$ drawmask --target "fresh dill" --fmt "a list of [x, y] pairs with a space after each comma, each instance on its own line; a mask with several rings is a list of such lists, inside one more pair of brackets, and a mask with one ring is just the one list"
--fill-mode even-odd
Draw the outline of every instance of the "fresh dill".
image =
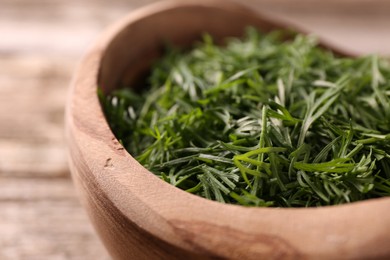
[[140, 93], [128, 88], [119, 89], [106, 96], [99, 92], [107, 119], [114, 133], [128, 151], [143, 165], [166, 182], [194, 194], [217, 201], [248, 206], [305, 207], [341, 204], [390, 195], [390, 66], [388, 62], [376, 56], [353, 58], [338, 57], [331, 52], [320, 48], [313, 37], [297, 34], [285, 41], [286, 32], [278, 31], [265, 34], [249, 27], [245, 37], [229, 39], [224, 46], [214, 45], [212, 37], [206, 35], [190, 52], [172, 48], [153, 66], [149, 79], [150, 87]]

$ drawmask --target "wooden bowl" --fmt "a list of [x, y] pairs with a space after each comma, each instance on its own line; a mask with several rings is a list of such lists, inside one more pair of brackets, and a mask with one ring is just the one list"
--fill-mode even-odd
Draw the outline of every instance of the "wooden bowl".
[[159, 55], [163, 43], [167, 41], [181, 45], [187, 45], [197, 39], [202, 32], [207, 32], [218, 39], [241, 35], [244, 28], [250, 25], [266, 30], [284, 27], [242, 6], [221, 0], [198, 1], [175, 1], [158, 3], [131, 13], [101, 36], [93, 47], [84, 58], [74, 77], [67, 105], [66, 116], [67, 138], [71, 172], [83, 203], [97, 231], [111, 255], [116, 259], [310, 259], [390, 259], [390, 198], [376, 199], [347, 205], [305, 209], [259, 208], [250, 208], [213, 202], [182, 191], [164, 182], [148, 171], [127, 153], [112, 133], [104, 116], [97, 95], [97, 86], [102, 87], [107, 92], [121, 85], [132, 81], [150, 66], [151, 61]]

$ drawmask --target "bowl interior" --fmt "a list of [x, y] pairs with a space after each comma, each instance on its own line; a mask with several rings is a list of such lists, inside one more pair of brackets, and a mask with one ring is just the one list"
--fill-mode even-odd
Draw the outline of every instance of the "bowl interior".
[[206, 32], [212, 36], [216, 42], [223, 42], [224, 38], [242, 35], [245, 29], [249, 26], [253, 26], [265, 31], [283, 27], [277, 26], [273, 23], [261, 19], [258, 14], [253, 13], [248, 10], [226, 2], [226, 4], [213, 6], [212, 4], [205, 5], [199, 4], [184, 4], [179, 8], [173, 8], [167, 7], [166, 10], [155, 13], [151, 10], [149, 14], [137, 19], [137, 15], [132, 15], [133, 21], [127, 21], [121, 30], [112, 40], [107, 47], [101, 62], [98, 81], [99, 85], [106, 93], [111, 91], [116, 88], [123, 86], [128, 86], [144, 76], [155, 59], [161, 55], [165, 44], [171, 44], [175, 46], [188, 47], [201, 37]]

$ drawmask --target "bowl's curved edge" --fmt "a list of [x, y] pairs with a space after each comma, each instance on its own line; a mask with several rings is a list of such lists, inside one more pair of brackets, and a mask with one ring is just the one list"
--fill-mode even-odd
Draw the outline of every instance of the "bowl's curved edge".
[[161, 181], [145, 169], [126, 152], [113, 135], [104, 117], [96, 93], [97, 81], [100, 71], [100, 63], [103, 54], [113, 37], [128, 24], [148, 15], [174, 8], [201, 4], [206, 8], [210, 6], [221, 8], [244, 10], [253, 15], [250, 11], [238, 5], [221, 0], [211, 1], [175, 1], [160, 3], [133, 13], [106, 32], [84, 58], [73, 79], [66, 110], [66, 134], [71, 172], [84, 204], [99, 234], [112, 255], [119, 259], [130, 258], [200, 258], [245, 258], [249, 259], [270, 258], [381, 258], [390, 257], [389, 222], [390, 199], [386, 198], [340, 206], [314, 209], [282, 209], [246, 208], [238, 206], [226, 205], [202, 199], [175, 188]]

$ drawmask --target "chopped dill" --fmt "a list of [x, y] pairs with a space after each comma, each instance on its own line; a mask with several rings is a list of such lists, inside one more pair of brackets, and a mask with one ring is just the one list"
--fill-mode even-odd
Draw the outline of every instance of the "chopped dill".
[[152, 68], [149, 80], [151, 86], [139, 94], [130, 88], [119, 89], [106, 96], [99, 94], [109, 123], [114, 133], [128, 151], [143, 165], [166, 182], [194, 194], [221, 202], [248, 206], [299, 207], [308, 207], [340, 204], [390, 195], [390, 66], [388, 62], [376, 56], [353, 58], [340, 57], [318, 46], [314, 37], [297, 34], [287, 41], [283, 30], [264, 34], [250, 27], [243, 39], [231, 38], [222, 47], [214, 44], [212, 39], [208, 34], [190, 52], [172, 48]]

